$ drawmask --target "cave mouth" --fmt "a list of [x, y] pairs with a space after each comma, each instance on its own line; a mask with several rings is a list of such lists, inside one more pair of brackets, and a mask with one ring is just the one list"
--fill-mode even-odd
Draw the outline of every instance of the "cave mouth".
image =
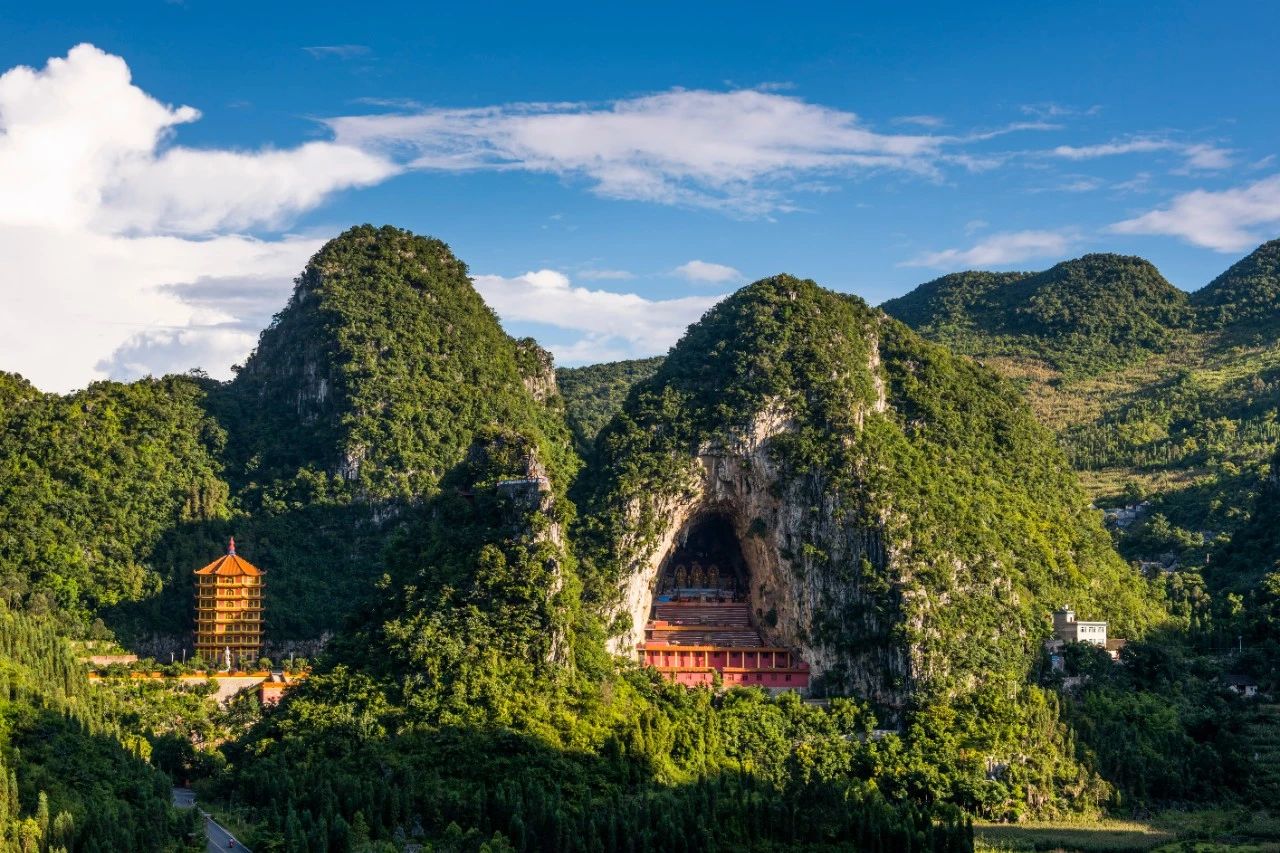
[[745, 601], [749, 590], [746, 563], [733, 526], [724, 515], [714, 514], [698, 519], [683, 532], [661, 565], [655, 600], [661, 602], [696, 600], [727, 601]]
[[751, 615], [749, 570], [732, 521], [722, 513], [709, 512], [697, 517], [680, 532], [659, 567], [649, 615], [638, 650], [642, 663], [658, 670], [668, 680], [690, 687], [740, 686], [765, 688], [771, 691], [808, 690], [809, 666], [794, 649], [767, 645]]

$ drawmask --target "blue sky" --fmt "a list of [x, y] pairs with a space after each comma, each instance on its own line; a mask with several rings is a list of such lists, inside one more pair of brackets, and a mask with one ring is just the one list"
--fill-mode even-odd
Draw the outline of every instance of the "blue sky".
[[1280, 64], [1275, 55], [1280, 9], [1271, 3], [853, 4], [586, 4], [552, 13], [534, 3], [424, 9], [421, 4], [140, 2], [0, 10], [0, 181], [0, 296], [0, 365], [56, 390], [194, 366], [224, 377], [287, 296], [290, 278], [322, 240], [357, 222], [390, 223], [445, 239], [470, 266], [479, 287], [513, 333], [536, 335], [569, 364], [660, 352], [717, 297], [755, 278], [785, 270], [878, 303], [945, 272], [968, 268], [1039, 269], [1092, 250], [1143, 254], [1183, 289], [1200, 287], [1259, 242], [1280, 234]]

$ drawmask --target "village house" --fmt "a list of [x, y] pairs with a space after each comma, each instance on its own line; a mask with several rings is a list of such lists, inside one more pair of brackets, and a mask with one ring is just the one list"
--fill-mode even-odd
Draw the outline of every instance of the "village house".
[[1051, 654], [1051, 661], [1055, 670], [1062, 668], [1061, 649], [1063, 644], [1069, 642], [1080, 642], [1097, 646], [1105, 650], [1113, 661], [1118, 661], [1121, 649], [1126, 645], [1127, 641], [1121, 638], [1108, 638], [1108, 623], [1104, 621], [1079, 621], [1074, 611], [1069, 605], [1064, 605], [1053, 614], [1054, 638], [1046, 642], [1046, 650]]
[[1239, 674], [1227, 674], [1222, 677], [1221, 682], [1230, 691], [1244, 698], [1252, 698], [1258, 695], [1258, 686], [1257, 679]]

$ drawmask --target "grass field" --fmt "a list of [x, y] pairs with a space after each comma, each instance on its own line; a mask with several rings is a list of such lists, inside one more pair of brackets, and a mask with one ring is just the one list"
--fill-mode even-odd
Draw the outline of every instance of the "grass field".
[[1280, 817], [1261, 812], [1218, 810], [1189, 812], [1165, 812], [1143, 821], [1105, 819], [1092, 822], [1034, 822], [1014, 825], [981, 823], [975, 825], [976, 851], [1065, 851], [1128, 853], [1142, 851], [1156, 851], [1160, 853], [1211, 853], [1215, 851], [1230, 851], [1234, 853], [1280, 853]]

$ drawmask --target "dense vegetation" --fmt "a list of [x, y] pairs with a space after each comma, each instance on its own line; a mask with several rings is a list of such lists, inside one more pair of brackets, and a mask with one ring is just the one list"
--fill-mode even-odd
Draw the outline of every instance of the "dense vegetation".
[[[578, 468], [569, 435], [531, 395], [522, 375], [508, 374], [507, 391], [531, 402], [498, 417], [488, 412], [455, 421], [455, 429], [471, 429], [469, 448], [416, 505], [403, 510], [404, 525], [387, 552], [387, 577], [380, 598], [364, 607], [307, 684], [230, 754], [236, 772], [212, 785], [263, 828], [259, 849], [358, 849], [362, 843], [417, 835], [459, 849], [602, 849], [668, 849], [736, 846], [753, 837], [760, 849], [803, 843], [823, 847], [856, 843], [865, 849], [968, 849], [970, 833], [961, 813], [914, 791], [908, 804], [892, 805], [873, 782], [881, 750], [904, 749], [865, 739], [874, 721], [866, 709], [849, 702], [824, 710], [747, 693], [719, 699], [667, 686], [604, 655], [599, 614], [582, 606], [582, 582], [571, 542], [575, 513], [566, 491]], [[906, 787], [914, 754], [894, 760], [900, 786]], [[549, 485], [509, 483], [533, 473], [546, 474]], [[811, 742], [802, 759], [780, 744]]]
[[1031, 274], [969, 272], [951, 275], [921, 286], [905, 296], [884, 303], [884, 310], [915, 327], [929, 337], [946, 342], [964, 353], [1040, 357], [1068, 374], [1091, 374], [1170, 348], [1178, 331], [1193, 321], [1186, 294], [1170, 285], [1150, 263], [1140, 258], [1097, 254], [1062, 263], [1044, 272]]
[[1216, 278], [1210, 284], [1193, 294], [1192, 300], [1206, 326], [1231, 329], [1238, 333], [1258, 333], [1274, 339], [1275, 322], [1280, 319], [1280, 238], [1264, 244]]
[[0, 407], [0, 584], [9, 603], [23, 602], [35, 613], [57, 610], [83, 621], [102, 609], [157, 593], [165, 573], [146, 561], [159, 542], [174, 528], [228, 516], [227, 488], [220, 478], [219, 456], [225, 440], [224, 432], [202, 407], [205, 393], [200, 382], [180, 376], [129, 384], [99, 383], [65, 397], [32, 393], [28, 387], [0, 377]]
[[898, 743], [867, 740], [875, 720], [856, 703], [837, 703], [828, 711], [743, 691], [721, 699], [676, 688], [629, 667], [619, 672], [589, 644], [573, 638], [577, 593], [570, 558], [558, 544], [566, 507], [554, 494], [497, 487], [503, 477], [519, 472], [526, 446], [506, 430], [484, 436], [457, 474], [468, 495], [444, 493], [395, 548], [395, 573], [385, 601], [359, 618], [364, 627], [339, 642], [324, 667], [230, 754], [237, 772], [212, 786], [235, 809], [264, 826], [254, 849], [355, 851], [365, 843], [420, 838], [452, 850], [667, 850], [754, 845], [756, 849], [858, 845], [858, 849], [969, 849], [969, 828], [959, 812], [918, 803], [892, 806], [867, 777], [889, 761], [906, 785], [912, 762]]
[[[864, 622], [857, 612], [819, 614], [837, 625], [826, 639], [836, 650], [879, 642], [911, 647], [915, 690], [947, 694], [976, 679], [1024, 678], [1050, 608], [1065, 600], [1110, 619], [1123, 634], [1136, 635], [1162, 618], [1143, 583], [1116, 555], [1058, 451], [1014, 391], [992, 373], [931, 344], [855, 299], [824, 291], [812, 282], [781, 276], [750, 285], [712, 309], [673, 350], [652, 380], [637, 387], [621, 413], [599, 437], [601, 482], [588, 514], [599, 549], [595, 557], [598, 579], [587, 576], [587, 597], [608, 607], [618, 579], [664, 524], [663, 501], [686, 490], [689, 466], [702, 445], [731, 443], [767, 408], [786, 413], [790, 429], [771, 440], [772, 454], [786, 478], [811, 478], [836, 503], [836, 514], [879, 531], [896, 554], [892, 563], [867, 566], [844, 582], [869, 591], [848, 606], [900, 610], [901, 629], [874, 638], [856, 631]], [[795, 573], [818, 572], [843, 578], [851, 568], [827, 562], [795, 559]], [[834, 544], [817, 540], [807, 543], [821, 552]]]
[[[989, 361], [1009, 378], [931, 342], [862, 302], [785, 275], [752, 284], [710, 311], [665, 358], [557, 372], [535, 342], [508, 337], [443, 242], [363, 225], [324, 246], [236, 379], [221, 385], [196, 374], [51, 396], [0, 373], [0, 575], [6, 594], [0, 665], [0, 830], [14, 849], [172, 849], [192, 828], [167, 807], [167, 782], [146, 764], [197, 783], [252, 828], [254, 850], [394, 850], [415, 839], [449, 850], [971, 849], [970, 816], [1009, 821], [1166, 803], [1265, 800], [1251, 756], [1272, 730], [1263, 713], [1222, 690], [1226, 670], [1244, 672], [1273, 690], [1280, 591], [1274, 485], [1262, 460], [1275, 447], [1280, 368], [1262, 311], [1275, 246], [1228, 272], [1216, 295], [1187, 300], [1142, 260], [1097, 254], [1038, 273], [949, 275], [886, 307], [929, 335]], [[663, 501], [688, 497], [701, 449], [733, 447], [767, 414], [787, 424], [768, 440], [769, 492], [806, 517], [806, 541], [784, 548], [789, 572], [826, 590], [805, 640], [826, 653], [825, 707], [749, 690], [686, 691], [605, 652], [616, 632], [619, 585], [665, 523]], [[187, 631], [190, 571], [216, 556], [229, 534], [268, 573], [269, 630], [274, 639], [312, 638], [351, 615], [308, 681], [273, 711], [248, 700], [215, 712], [204, 689], [111, 678], [92, 693], [48, 613], [61, 617], [63, 634], [105, 636], [109, 625], [133, 639]], [[1118, 541], [1130, 558], [1174, 548], [1185, 565], [1144, 579], [1119, 557], [1066, 462], [1088, 471], [1122, 471], [1110, 494], [1117, 503], [1152, 496], [1156, 473], [1212, 472], [1168, 491]], [[1065, 601], [1132, 640], [1121, 668], [1084, 648], [1068, 648], [1066, 673], [1053, 671], [1039, 652], [1049, 610]], [[887, 708], [857, 700], [855, 669], [902, 659], [882, 674], [901, 701]], [[859, 530], [887, 547], [844, 560], [832, 537]], [[1249, 334], [1226, 333], [1246, 317]]]
[[[1097, 501], [1107, 505], [1152, 500], [1144, 518], [1120, 537], [1120, 547], [1128, 558], [1194, 568], [1201, 566], [1216, 540], [1228, 538], [1244, 518], [1258, 467], [1280, 438], [1280, 358], [1274, 314], [1275, 294], [1280, 291], [1279, 240], [1267, 243], [1189, 298], [1170, 287], [1146, 261], [1107, 255], [1086, 256], [1037, 275], [964, 273], [931, 282], [883, 307], [926, 335], [988, 362], [1023, 386], [1042, 420], [1058, 433], [1060, 442]], [[1056, 277], [1073, 285], [1072, 298], [1046, 292], [1032, 284]], [[1046, 305], [1062, 302], [1055, 324], [1029, 323], [1028, 318], [1045, 316]]]
[[51, 619], [15, 612], [0, 604], [0, 850], [27, 853], [34, 851], [162, 851], [184, 849], [187, 839], [199, 829], [195, 819], [178, 815], [170, 806], [169, 780], [147, 764], [148, 742], [121, 724], [120, 709], [108, 695], [89, 686], [81, 665]]
[[585, 455], [592, 445], [597, 434], [621, 408], [631, 388], [654, 374], [663, 363], [663, 356], [614, 362], [575, 368], [558, 368], [555, 372], [559, 390], [565, 401], [567, 419], [579, 448]]

